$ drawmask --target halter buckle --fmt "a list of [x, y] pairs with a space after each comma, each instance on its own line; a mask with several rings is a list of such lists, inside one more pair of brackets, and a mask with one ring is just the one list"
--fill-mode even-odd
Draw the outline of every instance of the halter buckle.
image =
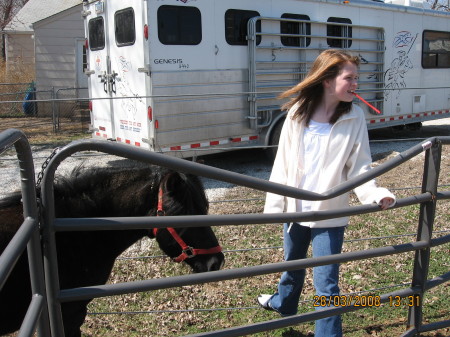
[[182, 254], [183, 252], [186, 256], [186, 258], [192, 258], [196, 256], [194, 255], [196, 255], [193, 247], [188, 246], [187, 248], [182, 250]]

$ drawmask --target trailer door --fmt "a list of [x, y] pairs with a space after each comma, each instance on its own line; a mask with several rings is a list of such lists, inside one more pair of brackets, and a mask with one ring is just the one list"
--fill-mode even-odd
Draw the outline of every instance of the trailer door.
[[111, 90], [112, 108], [114, 115], [114, 132], [117, 140], [138, 146], [149, 146], [141, 142], [147, 140], [148, 117], [146, 105], [146, 84], [148, 69], [145, 64], [145, 50], [148, 46], [144, 35], [146, 20], [146, 2], [141, 0], [108, 1], [108, 14], [111, 19], [108, 27], [110, 39], [110, 54], [112, 86]]
[[111, 103], [109, 99], [108, 80], [108, 76], [110, 69], [108, 50], [109, 38], [107, 28], [108, 19], [105, 9], [106, 4], [102, 1], [86, 4], [82, 15], [85, 17], [85, 34], [88, 42], [87, 59], [88, 65], [87, 74], [89, 75], [88, 79], [89, 97], [91, 101], [91, 108], [92, 112], [91, 121], [93, 128], [93, 136], [108, 138], [114, 138], [114, 133], [112, 123], [112, 114]]
[[141, 141], [147, 139], [148, 122], [145, 98], [147, 96], [146, 92], [147, 68], [145, 64], [144, 52], [146, 41], [144, 34], [144, 29], [146, 22], [146, 2], [139, 0], [123, 0], [119, 1], [99, 2], [95, 3], [96, 15], [103, 17], [104, 24], [105, 46], [94, 58], [99, 63], [97, 76], [91, 76], [91, 95], [99, 99], [93, 101], [94, 127], [102, 131], [103, 124], [108, 125], [104, 128], [111, 132], [106, 132], [108, 138], [139, 146], [144, 145]]

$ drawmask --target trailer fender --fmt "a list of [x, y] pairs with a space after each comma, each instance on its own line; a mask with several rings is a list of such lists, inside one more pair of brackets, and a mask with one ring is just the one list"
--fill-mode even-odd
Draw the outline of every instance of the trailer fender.
[[[267, 146], [273, 145], [273, 141], [275, 141], [274, 137], [274, 132], [278, 131], [276, 130], [279, 125], [281, 125], [280, 128], [280, 132], [283, 123], [286, 116], [286, 112], [284, 111], [278, 111], [278, 113], [275, 113], [274, 116], [273, 120], [269, 127], [266, 130], [266, 134], [264, 138], [264, 145]], [[278, 137], [276, 140], [276, 144], [278, 144]]]
[[267, 129], [267, 132], [264, 139], [265, 146], [267, 146], [267, 153], [269, 160], [274, 161], [277, 151], [277, 147], [283, 124], [286, 117], [287, 111], [279, 111], [271, 124]]

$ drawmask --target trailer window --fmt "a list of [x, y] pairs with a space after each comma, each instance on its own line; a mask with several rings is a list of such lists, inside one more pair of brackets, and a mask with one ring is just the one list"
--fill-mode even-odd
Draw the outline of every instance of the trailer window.
[[423, 31], [422, 58], [422, 68], [450, 68], [450, 32], [434, 31]]
[[133, 45], [135, 42], [136, 37], [135, 24], [135, 17], [133, 8], [126, 8], [115, 13], [115, 33], [116, 43], [119, 47]]
[[[261, 15], [256, 11], [243, 10], [233, 9], [228, 9], [225, 14], [225, 37], [228, 44], [233, 45], [247, 45], [247, 24], [250, 18], [255, 17]], [[256, 31], [261, 33], [261, 21], [256, 22]], [[259, 34], [256, 38], [256, 42], [258, 46], [261, 41], [261, 37]]]
[[[292, 34], [311, 35], [311, 23], [284, 21], [280, 21], [280, 34]], [[284, 46], [305, 47], [310, 46], [311, 38], [307, 37], [281, 36], [281, 42]], [[280, 17], [283, 18], [301, 20], [310, 20], [309, 16], [305, 15], [293, 14], [285, 13]]]
[[[329, 22], [338, 23], [338, 25], [332, 24], [327, 25], [327, 35], [328, 37], [332, 36], [337, 37], [347, 37], [352, 38], [352, 27], [345, 25], [339, 25], [339, 23], [347, 24], [351, 24], [353, 22], [347, 18], [331, 17], [326, 21]], [[327, 38], [327, 42], [330, 47], [341, 48], [350, 48], [352, 44], [352, 39], [337, 39]]]
[[88, 27], [89, 33], [88, 31], [89, 37], [89, 45], [90, 49], [94, 51], [103, 49], [105, 46], [105, 37], [104, 24], [104, 20], [102, 16], [91, 19], [89, 22]]
[[158, 8], [158, 36], [161, 43], [167, 45], [197, 45], [201, 42], [202, 38], [201, 13], [199, 9], [195, 7], [187, 7], [164, 5]]

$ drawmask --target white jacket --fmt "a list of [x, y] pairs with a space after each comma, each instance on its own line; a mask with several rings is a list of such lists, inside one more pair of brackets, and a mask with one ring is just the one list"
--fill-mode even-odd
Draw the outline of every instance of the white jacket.
[[[350, 179], [370, 170], [371, 158], [366, 122], [361, 108], [354, 104], [350, 112], [340, 117], [331, 129], [327, 146], [325, 151], [326, 155], [322, 158], [319, 166], [321, 179], [317, 182], [318, 186], [317, 192], [322, 193]], [[278, 150], [270, 178], [270, 181], [294, 187], [298, 187], [302, 178], [304, 165], [303, 158], [303, 139], [305, 124], [291, 118], [298, 106], [294, 106], [288, 113], [281, 132]], [[386, 189], [376, 186], [375, 180], [371, 180], [353, 190], [362, 204], [379, 203], [384, 197], [392, 197], [395, 201], [395, 196]], [[296, 199], [267, 192], [264, 213], [296, 212]], [[349, 192], [334, 198], [320, 201], [312, 201], [311, 211], [340, 209], [349, 207]], [[312, 222], [305, 222], [300, 225], [312, 227], [333, 227], [346, 226], [348, 222], [348, 217]]]

